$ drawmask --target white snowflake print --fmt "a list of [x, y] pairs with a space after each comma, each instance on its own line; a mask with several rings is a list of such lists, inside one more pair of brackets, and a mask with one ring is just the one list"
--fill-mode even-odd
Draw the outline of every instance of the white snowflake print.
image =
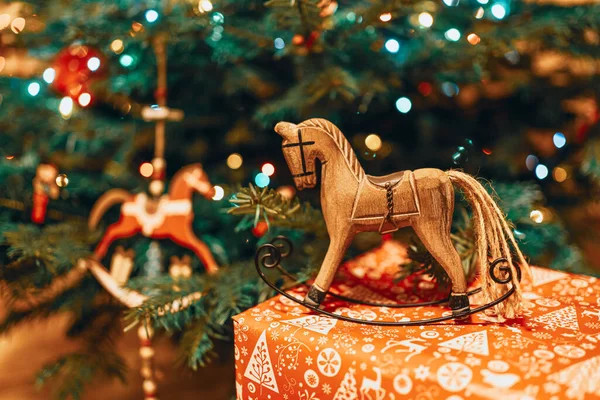
[[473, 367], [481, 365], [481, 359], [474, 357], [467, 357], [464, 363], [470, 366]]
[[367, 363], [363, 362], [360, 364], [360, 368], [363, 372], [364, 371], [366, 370], [368, 366]]
[[273, 341], [277, 341], [278, 340], [280, 335], [278, 331], [275, 330], [271, 332], [271, 338]]
[[552, 382], [546, 382], [543, 386], [544, 391], [549, 394], [556, 394], [560, 392], [560, 385], [556, 383]]
[[248, 350], [245, 346], [241, 348], [241, 351], [244, 356], [247, 356], [248, 354]]
[[328, 338], [323, 336], [318, 339], [318, 344], [322, 346], [323, 345], [324, 345], [328, 342]]
[[313, 360], [311, 356], [307, 356], [305, 360], [306, 364], [310, 366], [311, 364], [312, 366]]
[[533, 336], [538, 339], [543, 340], [551, 339], [553, 336], [550, 334], [546, 332], [535, 332], [534, 331]]
[[415, 379], [419, 380], [424, 381], [427, 379], [430, 374], [430, 368], [426, 366], [420, 365], [418, 367], [414, 369], [415, 377]]
[[322, 388], [322, 392], [328, 395], [330, 394], [332, 390], [330, 385], [328, 384], [323, 384], [321, 390]]

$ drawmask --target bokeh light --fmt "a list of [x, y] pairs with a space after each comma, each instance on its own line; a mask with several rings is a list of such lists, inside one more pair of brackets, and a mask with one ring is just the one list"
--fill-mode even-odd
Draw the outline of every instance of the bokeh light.
[[479, 7], [476, 12], [475, 14], [475, 18], [478, 19], [482, 19], [484, 15], [485, 11], [483, 7]]
[[542, 180], [546, 178], [548, 175], [549, 171], [547, 167], [543, 164], [538, 164], [535, 169], [535, 173], [538, 179]]
[[467, 36], [467, 41], [472, 45], [477, 45], [481, 41], [480, 37], [476, 34], [474, 33], [472, 33]]
[[443, 0], [444, 4], [450, 7], [454, 7], [459, 5], [459, 0]]
[[91, 95], [88, 93], [82, 93], [78, 98], [78, 103], [83, 107], [85, 107], [89, 105], [91, 101]]
[[285, 47], [285, 43], [283, 39], [281, 38], [276, 38], [274, 41], [274, 46], [275, 48], [280, 50], [284, 48]]
[[553, 137], [553, 141], [554, 145], [558, 148], [561, 148], [565, 146], [566, 144], [566, 138], [564, 134], [560, 132], [556, 132]]
[[228, 167], [235, 170], [240, 168], [241, 167], [243, 163], [243, 159], [241, 155], [237, 153], [232, 153], [227, 159], [227, 163]]
[[275, 168], [273, 164], [270, 163], [266, 163], [262, 165], [261, 172], [266, 175], [270, 177], [271, 176], [275, 173]]
[[146, 20], [150, 23], [156, 22], [159, 16], [158, 12], [155, 10], [151, 9], [147, 11], [146, 10], [145, 16]]
[[53, 82], [55, 78], [56, 74], [55, 70], [52, 68], [49, 68], [45, 69], [42, 76], [44, 81], [49, 84]]
[[392, 18], [392, 17], [391, 13], [387, 12], [389, 13], [384, 13], [379, 16], [379, 19], [383, 22], [389, 22]]
[[559, 166], [558, 166], [553, 169], [553, 177], [555, 181], [560, 183], [565, 181], [568, 177], [568, 175], [567, 171], [563, 168]]
[[395, 39], [388, 39], [385, 43], [385, 47], [388, 52], [393, 53], [397, 53], [399, 50], [400, 46], [399, 42]]
[[400, 97], [396, 102], [396, 107], [398, 111], [405, 114], [409, 112], [412, 107], [412, 104], [410, 100], [406, 97]]
[[59, 105], [59, 111], [61, 115], [64, 119], [69, 119], [72, 114], [73, 109], [74, 105], [73, 100], [71, 97], [63, 97], [60, 102]]
[[447, 40], [455, 42], [459, 40], [461, 36], [460, 31], [457, 31], [459, 30], [455, 28], [451, 28], [446, 31], [444, 35]]
[[87, 66], [90, 70], [91, 71], [95, 71], [99, 68], [101, 63], [99, 58], [97, 57], [92, 57], [88, 60], [87, 65]]
[[528, 155], [526, 158], [526, 167], [531, 171], [533, 171], [535, 169], [539, 162], [539, 158], [534, 155]]
[[201, 0], [199, 3], [199, 11], [202, 13], [209, 12], [213, 10], [213, 4], [208, 0]]
[[221, 186], [217, 185], [215, 185], [214, 188], [215, 189], [215, 193], [212, 199], [216, 201], [222, 200], [224, 196], [224, 190]]
[[504, 6], [500, 4], [494, 4], [491, 8], [491, 12], [494, 17], [499, 20], [503, 19], [506, 15], [507, 14], [506, 10]]
[[530, 212], [530, 216], [531, 220], [538, 224], [542, 223], [544, 219], [544, 215], [543, 214], [540, 210], [535, 209]]
[[148, 178], [153, 175], [154, 169], [154, 168], [150, 162], [145, 162], [141, 164], [139, 170], [140, 173], [143, 177]]
[[262, 173], [257, 174], [255, 178], [255, 183], [258, 187], [263, 188], [269, 185], [270, 181], [270, 177], [265, 174], [261, 172]]
[[133, 57], [127, 54], [125, 54], [121, 56], [119, 60], [120, 64], [124, 67], [129, 67], [133, 64], [134, 60]]
[[122, 40], [120, 39], [116, 39], [111, 42], [110, 48], [114, 53], [119, 54], [124, 50], [124, 44]]
[[433, 16], [429, 13], [427, 12], [423, 12], [419, 14], [418, 18], [419, 24], [423, 27], [428, 28], [432, 26], [434, 21]]
[[38, 95], [40, 91], [41, 86], [40, 85], [38, 82], [32, 82], [28, 85], [27, 90], [29, 94], [29, 95], [34, 96], [34, 97]]
[[26, 24], [26, 20], [21, 17], [19, 17], [14, 19], [11, 23], [11, 29], [13, 33], [18, 34], [24, 30]]
[[365, 142], [365, 144], [368, 149], [374, 152], [375, 152], [381, 149], [383, 143], [382, 142], [381, 138], [376, 134], [370, 134], [366, 137]]

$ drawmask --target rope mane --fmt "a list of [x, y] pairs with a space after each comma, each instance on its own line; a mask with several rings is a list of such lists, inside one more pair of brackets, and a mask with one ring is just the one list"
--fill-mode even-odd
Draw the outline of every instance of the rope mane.
[[348, 166], [359, 182], [364, 178], [365, 173], [357, 158], [355, 153], [342, 132], [332, 123], [324, 119], [314, 118], [305, 121], [299, 124], [298, 128], [312, 127], [317, 128], [325, 133], [332, 138], [334, 142], [338, 147], [345, 159]]

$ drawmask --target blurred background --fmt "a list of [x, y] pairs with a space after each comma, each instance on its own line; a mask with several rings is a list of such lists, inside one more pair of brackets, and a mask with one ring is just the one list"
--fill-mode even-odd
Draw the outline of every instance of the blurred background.
[[[0, 3], [0, 210], [2, 310], [0, 349], [0, 398], [154, 398], [186, 398], [204, 393], [211, 398], [229, 398], [233, 392], [231, 316], [265, 299], [268, 293], [251, 271], [255, 247], [279, 231], [276, 226], [267, 232], [266, 220], [241, 219], [224, 212], [242, 186], [270, 187], [286, 198], [319, 206], [317, 189], [296, 194], [273, 127], [279, 120], [298, 122], [315, 116], [330, 119], [346, 134], [367, 173], [377, 175], [421, 167], [458, 168], [491, 181], [524, 251], [536, 265], [597, 276], [600, 272], [600, 137], [598, 99], [600, 88], [600, 6], [596, 0], [202, 0], [51, 0]], [[102, 261], [116, 278], [122, 268], [127, 286], [151, 298], [149, 302], [131, 307], [124, 322], [124, 303], [106, 292], [94, 277], [77, 266], [79, 259], [91, 256], [107, 225], [119, 220], [119, 206], [110, 208], [97, 229], [88, 229], [87, 221], [95, 201], [115, 187], [156, 200], [167, 190], [175, 172], [192, 163], [201, 163], [208, 179], [219, 188], [205, 197], [193, 195], [193, 233], [208, 246], [217, 263], [228, 273], [210, 277], [192, 250], [150, 235], [131, 235], [116, 241]], [[180, 312], [158, 313], [159, 305], [196, 292], [211, 293]], [[150, 320], [159, 333], [153, 345], [146, 345], [137, 326], [122, 334], [127, 323]], [[114, 260], [116, 244], [133, 251], [126, 267]], [[187, 255], [184, 283], [171, 257]], [[377, 245], [379, 239], [368, 237], [354, 244], [355, 252]], [[310, 247], [314, 237], [301, 231], [295, 237]], [[158, 203], [148, 200], [144, 210], [150, 216]], [[151, 373], [144, 369], [148, 361], [159, 366]], [[140, 345], [153, 351], [139, 359]], [[98, 390], [102, 377], [113, 383]], [[129, 377], [125, 386], [113, 382]]]

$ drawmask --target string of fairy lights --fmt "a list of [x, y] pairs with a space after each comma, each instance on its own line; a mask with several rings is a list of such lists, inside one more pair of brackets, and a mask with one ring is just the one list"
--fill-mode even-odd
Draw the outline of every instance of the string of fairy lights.
[[[479, 5], [473, 14], [474, 18], [480, 20], [484, 18], [499, 21], [510, 15], [510, 2], [506, 0], [476, 0]], [[537, 156], [530, 154], [526, 159], [526, 167], [540, 180], [544, 180], [551, 174], [555, 182], [564, 182], [568, 177], [567, 169], [559, 164], [551, 170]], [[72, 95], [63, 96], [58, 103], [58, 113], [66, 120], [70, 119], [76, 107], [88, 107], [93, 101], [92, 94], [84, 90]], [[435, 26], [436, 21], [435, 12], [439, 5], [432, 1], [424, 1], [422, 11], [408, 16], [408, 22], [415, 28], [425, 31]], [[215, 6], [210, 0], [200, 0], [195, 9], [197, 14], [210, 14], [211, 21], [215, 22], [211, 38], [214, 42], [222, 38], [224, 15], [214, 10]], [[123, 68], [132, 69], [136, 67], [137, 61], [135, 55], [127, 53], [124, 39], [114, 38], [107, 47], [118, 57], [118, 62]], [[359, 135], [355, 138], [364, 138], [365, 153], [375, 158], [379, 153], [383, 157], [391, 151], [379, 135], [372, 133], [365, 136]], [[475, 32], [461, 32], [457, 27], [451, 27], [442, 33], [444, 40], [455, 43], [465, 39], [470, 45], [477, 46], [481, 41], [481, 37]], [[276, 167], [270, 162], [262, 164], [260, 171], [253, 176], [254, 183], [261, 188], [269, 186]], [[25, 28], [26, 22], [25, 18], [15, 18], [3, 13], [0, 17], [0, 30], [10, 27], [16, 35]], [[382, 50], [394, 55], [402, 50], [402, 41], [394, 37], [388, 37], [383, 42]], [[408, 95], [402, 95], [395, 100], [396, 110], [402, 114], [408, 114], [413, 108], [413, 103]], [[449, 97], [456, 97], [460, 92], [460, 88], [455, 82], [445, 81], [438, 86], [441, 92]], [[83, 59], [90, 74], [99, 71], [106, 60], [93, 56]], [[245, 161], [240, 153], [231, 153], [226, 160], [226, 166], [232, 170], [239, 170]], [[145, 23], [153, 24], [161, 19], [160, 11], [151, 8], [142, 13]], [[57, 71], [52, 67], [48, 67], [42, 72], [41, 80], [50, 86], [57, 78]], [[36, 79], [27, 84], [27, 93], [34, 98], [43, 91], [42, 83]], [[153, 174], [153, 165], [149, 162], [143, 162], [139, 168], [140, 175], [149, 179]], [[417, 87], [419, 93], [425, 97], [433, 93], [433, 85], [428, 82], [420, 82]], [[392, 22], [395, 18], [406, 17], [389, 12], [382, 12], [378, 18], [384, 24]], [[559, 149], [565, 146], [567, 140], [563, 133], [557, 131], [553, 138], [554, 145]], [[349, 10], [344, 17], [351, 23], [363, 23], [363, 17]], [[287, 45], [283, 38], [277, 36], [273, 41], [274, 51], [284, 51]], [[459, 146], [453, 158], [456, 164], [468, 156], [465, 147]], [[144, 31], [144, 24], [135, 20], [131, 26], [131, 36]], [[222, 186], [216, 186], [215, 200], [222, 200], [226, 194]], [[531, 217], [535, 222], [543, 222], [543, 213], [533, 209]], [[518, 62], [519, 56], [515, 50], [504, 55], [512, 63]], [[458, 7], [460, 0], [442, 0], [443, 4], [448, 7]], [[337, 2], [332, 1], [328, 16], [337, 10]], [[482, 149], [484, 154], [491, 155], [492, 149]], [[61, 178], [61, 187], [64, 187], [67, 180]], [[15, 156], [6, 156], [7, 161]]]

